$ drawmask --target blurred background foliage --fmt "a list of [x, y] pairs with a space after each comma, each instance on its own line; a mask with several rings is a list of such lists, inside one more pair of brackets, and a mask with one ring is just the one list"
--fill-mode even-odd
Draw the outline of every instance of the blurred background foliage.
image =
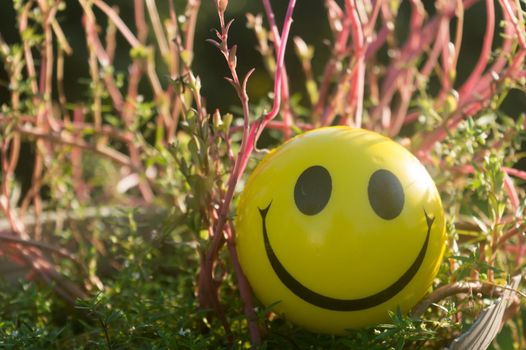
[[[203, 94], [208, 110], [212, 111], [217, 108], [226, 111], [239, 103], [236, 96], [227, 90], [228, 86], [223, 77], [228, 75], [228, 69], [223, 58], [215, 47], [206, 42], [212, 35], [211, 29], [217, 27], [217, 14], [214, 3], [203, 1], [198, 17], [198, 28], [196, 32], [193, 69], [201, 78]], [[257, 68], [248, 86], [248, 92], [252, 101], [264, 100], [272, 90], [273, 78], [266, 73], [261, 55], [257, 50], [257, 41], [251, 30], [247, 29], [246, 13], [263, 13], [262, 3], [258, 1], [239, 0], [229, 2], [228, 15], [235, 20], [230, 37], [232, 42], [238, 45], [238, 65], [241, 72], [245, 72], [252, 68]], [[80, 24], [82, 15], [82, 8], [77, 1], [69, 1], [65, 9], [58, 17], [75, 54], [65, 57], [65, 81], [68, 99], [73, 102], [85, 100], [87, 92], [85, 82], [89, 80], [89, 68], [85, 63], [87, 53], [84, 30]], [[320, 76], [331, 51], [330, 42], [331, 32], [325, 16], [325, 7], [323, 1], [306, 1], [296, 7], [291, 37], [301, 36], [306, 43], [313, 46], [315, 53], [312, 64], [314, 73]], [[455, 82], [456, 88], [463, 83], [476, 63], [482, 46], [482, 39], [484, 35], [485, 7], [483, 2], [477, 2], [465, 14], [464, 38], [459, 60], [458, 77]], [[12, 5], [13, 0], [4, 0], [2, 6], [0, 32], [8, 44], [20, 42], [16, 20], [16, 13]], [[303, 74], [300, 63], [290, 47], [286, 60], [292, 90], [306, 97], [303, 80]], [[523, 92], [513, 89], [501, 107], [509, 115], [516, 118], [526, 109], [526, 98]], [[408, 34], [410, 11], [409, 1], [401, 1], [395, 28], [396, 35], [402, 43]], [[126, 72], [129, 64], [129, 49], [122, 37], [117, 35], [117, 49], [115, 57], [115, 70]], [[133, 1], [108, 0], [107, 5], [118, 6], [120, 16], [133, 29]], [[423, 1], [426, 11], [431, 15], [436, 13], [434, 1]], [[141, 92], [147, 100], [151, 99], [151, 90], [143, 80]], [[493, 47], [498, 48], [502, 40], [499, 34], [500, 28], [496, 26]], [[101, 27], [106, 27], [107, 17], [96, 11], [97, 20]], [[275, 5], [276, 18], [283, 18], [286, 7]], [[159, 13], [168, 13], [168, 3], [158, 2]], [[185, 1], [174, 1], [178, 13], [184, 12]], [[0, 102], [6, 102], [9, 96], [5, 89], [0, 89]], [[168, 72], [160, 70], [160, 76], [165, 76], [165, 85], [169, 80]], [[0, 77], [5, 81], [7, 73], [0, 67]], [[385, 51], [379, 56], [384, 58], [384, 64], [388, 59]], [[501, 17], [500, 8], [496, 6], [497, 16]], [[149, 35], [152, 41], [154, 33], [150, 30]], [[454, 31], [454, 20], [451, 24], [451, 30]], [[159, 69], [167, 69], [163, 65], [159, 65]], [[439, 84], [436, 80], [430, 84]]]

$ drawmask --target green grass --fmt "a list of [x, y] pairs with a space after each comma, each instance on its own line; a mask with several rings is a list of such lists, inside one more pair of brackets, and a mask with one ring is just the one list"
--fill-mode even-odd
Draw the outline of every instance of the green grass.
[[[100, 254], [97, 260], [97, 271], [105, 286], [103, 291], [93, 291], [88, 299], [77, 301], [75, 305], [68, 305], [52, 291], [48, 285], [20, 279], [0, 281], [0, 348], [12, 349], [241, 349], [250, 347], [247, 324], [237, 290], [230, 274], [226, 277], [220, 291], [221, 300], [232, 329], [232, 339], [228, 338], [218, 319], [209, 311], [199, 309], [195, 294], [199, 261], [196, 245], [203, 244], [182, 225], [182, 218], [175, 213], [157, 212], [153, 214], [121, 209], [120, 214], [104, 219], [93, 218], [82, 224], [97, 228], [107, 256]], [[464, 326], [454, 323], [452, 316], [457, 311], [454, 303], [445, 303], [444, 308], [450, 308], [438, 318], [436, 312], [428, 319], [413, 319], [395, 312], [391, 316], [393, 322], [367, 329], [351, 331], [345, 337], [315, 334], [295, 326], [258, 305], [258, 316], [265, 337], [261, 349], [373, 349], [436, 348], [446, 345]], [[504, 350], [510, 341], [509, 333], [513, 329], [508, 326], [499, 338]], [[228, 256], [224, 255], [219, 259], [226, 264], [223, 268], [230, 271]]]

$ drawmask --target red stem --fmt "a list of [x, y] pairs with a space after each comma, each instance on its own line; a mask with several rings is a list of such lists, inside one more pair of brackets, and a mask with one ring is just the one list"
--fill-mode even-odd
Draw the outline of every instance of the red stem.
[[[526, 41], [525, 36], [524, 29], [519, 22], [513, 11], [512, 6], [508, 0], [499, 0], [500, 3], [512, 24], [517, 35], [518, 40], [520, 45], [522, 49], [526, 49]], [[520, 8], [519, 11], [521, 11]]]
[[520, 202], [517, 191], [510, 176], [506, 173], [505, 172], [504, 181], [504, 185], [506, 192], [507, 192], [510, 199], [511, 204], [515, 212], [519, 208]]
[[[334, 50], [331, 58], [325, 67], [322, 81], [319, 88], [319, 96], [318, 101], [314, 107], [313, 115], [317, 118], [321, 116], [319, 123], [315, 120], [315, 124], [327, 125], [329, 123], [328, 118], [330, 118], [324, 109], [328, 97], [332, 79], [338, 63], [345, 56], [347, 42], [350, 34], [350, 27], [348, 23], [345, 23], [339, 32], [338, 36], [336, 37]], [[342, 11], [336, 3], [332, 0], [327, 2], [327, 10], [330, 18], [337, 15], [330, 15], [331, 11], [337, 13], [338, 16], [342, 16]]]
[[[249, 330], [253, 346], [259, 346], [261, 343], [261, 334], [260, 334], [257, 322], [257, 317], [252, 300], [252, 293], [248, 282], [241, 268], [239, 261], [235, 244], [233, 240], [227, 240], [227, 246], [231, 257], [238, 283], [240, 294], [244, 302], [244, 311], [248, 321]], [[233, 229], [229, 224], [225, 227], [229, 231]], [[234, 232], [230, 232], [230, 236], [234, 236]]]
[[[419, 157], [424, 158], [436, 142], [443, 140], [447, 135], [447, 130], [453, 130], [466, 116], [470, 116], [476, 113], [486, 106], [490, 101], [490, 97], [493, 91], [496, 81], [503, 81], [507, 77], [514, 77], [520, 74], [523, 70], [522, 66], [526, 55], [526, 50], [521, 49], [514, 55], [512, 60], [505, 72], [501, 74], [502, 69], [508, 64], [513, 48], [513, 42], [512, 38], [513, 26], [508, 25], [505, 26], [504, 41], [498, 57], [485, 75], [481, 77], [479, 73], [476, 77], [475, 75], [477, 67], [464, 84], [464, 95], [459, 97], [458, 108], [444, 124], [429, 133], [424, 139], [418, 152]], [[487, 18], [488, 25], [494, 24], [494, 11], [493, 2], [486, 0], [489, 7]], [[485, 34], [483, 51], [487, 45], [491, 50], [491, 43], [488, 39], [488, 27]], [[477, 82], [468, 90], [465, 86], [469, 83], [470, 79]], [[486, 61], [487, 65], [487, 59], [482, 52], [477, 65], [482, 61]], [[504, 10], [504, 17], [507, 24], [510, 20], [508, 14]], [[490, 35], [493, 36], [493, 28]], [[526, 128], [526, 119], [524, 125]]]
[[495, 9], [493, 0], [486, 0], [486, 28], [481, 52], [475, 67], [468, 78], [460, 88], [459, 91], [459, 100], [463, 101], [471, 94], [473, 89], [480, 79], [483, 72], [486, 67], [491, 55], [491, 48], [493, 40], [493, 34], [495, 27]]
[[[291, 131], [290, 129], [291, 123], [291, 118], [289, 104], [289, 96], [290, 96], [287, 71], [285, 66], [283, 66], [282, 69], [281, 89], [282, 87], [281, 96], [283, 103], [283, 112], [282, 116], [285, 124], [285, 128], [283, 128], [285, 139], [289, 139]], [[275, 17], [269, 0], [262, 0], [267, 18], [271, 31], [273, 42], [275, 52], [279, 52], [279, 49], [281, 45], [281, 38], [275, 21]]]
[[115, 11], [115, 10], [102, 1], [100, 0], [93, 0], [93, 4], [102, 10], [114, 23], [124, 37], [132, 47], [136, 48], [141, 46], [141, 44], [137, 38], [133, 34], [119, 16]]
[[352, 32], [352, 38], [355, 57], [354, 59], [355, 63], [351, 79], [351, 87], [349, 95], [351, 113], [354, 112], [354, 126], [359, 128], [362, 124], [363, 104], [365, 65], [365, 43], [363, 27], [358, 14], [356, 6], [356, 0], [346, 0], [347, 14], [351, 24]]
[[509, 175], [514, 176], [526, 181], [526, 171], [521, 170], [513, 168], [506, 167], [502, 167], [503, 172], [504, 171]]
[[258, 138], [261, 132], [269, 121], [273, 119], [278, 114], [281, 101], [281, 92], [284, 64], [284, 58], [289, 34], [292, 23], [292, 15], [296, 1], [297, 0], [290, 0], [285, 17], [282, 32], [280, 44], [277, 56], [277, 61], [276, 74], [274, 84], [274, 100], [272, 108], [263, 118], [260, 126], [260, 130], [257, 134], [256, 140]]
[[378, 120], [387, 108], [394, 96], [399, 85], [399, 81], [407, 69], [407, 64], [420, 55], [430, 44], [435, 38], [438, 28], [439, 22], [439, 18], [435, 17], [428, 23], [424, 26], [425, 13], [422, 5], [420, 1], [414, 0], [411, 3], [412, 13], [411, 11], [410, 30], [411, 34], [404, 45], [397, 59], [392, 62], [388, 68], [382, 83], [381, 90], [381, 98], [379, 104], [373, 109], [372, 114], [373, 119]]
[[[213, 262], [226, 235], [228, 244], [233, 244], [234, 240], [233, 231], [224, 228], [227, 221], [228, 213], [236, 185], [245, 169], [250, 155], [263, 128], [278, 114], [280, 105], [285, 50], [292, 21], [292, 14], [296, 0], [290, 0], [285, 18], [278, 52], [276, 60], [277, 64], [274, 86], [274, 102], [271, 111], [250, 125], [249, 115], [248, 97], [246, 93], [246, 84], [252, 70], [247, 75], [241, 84], [238, 78], [230, 53], [227, 43], [228, 33], [224, 19], [224, 9], [218, 11], [222, 31], [219, 46], [228, 63], [231, 72], [233, 84], [242, 103], [244, 119], [244, 125], [241, 146], [228, 180], [226, 192], [220, 206], [218, 218], [214, 229], [211, 246], [206, 255], [204, 263], [201, 268], [203, 287], [210, 287], [209, 283]], [[246, 305], [247, 317], [252, 318], [251, 313], [248, 309], [251, 304], [251, 299], [246, 290], [248, 283], [238, 275], [241, 293]], [[252, 340], [253, 344], [259, 344], [260, 340], [258, 330], [251, 327]], [[236, 255], [232, 255], [234, 265], [236, 270], [241, 271]], [[217, 299], [211, 295], [211, 302]], [[206, 290], [200, 292], [206, 293]]]

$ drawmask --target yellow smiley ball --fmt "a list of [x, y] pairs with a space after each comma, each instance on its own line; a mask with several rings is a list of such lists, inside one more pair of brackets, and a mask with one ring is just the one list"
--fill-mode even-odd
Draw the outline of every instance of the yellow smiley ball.
[[433, 181], [421, 163], [406, 149], [392, 140], [373, 132], [349, 127], [328, 127], [311, 131], [294, 138], [270, 153], [262, 160], [248, 180], [239, 202], [236, 219], [237, 237], [236, 242], [241, 266], [256, 296], [262, 303], [287, 319], [312, 331], [336, 334], [344, 333], [346, 329], [353, 329], [388, 321], [388, 310], [406, 312], [425, 295], [438, 271], [445, 248], [445, 231], [444, 214], [439, 195]]

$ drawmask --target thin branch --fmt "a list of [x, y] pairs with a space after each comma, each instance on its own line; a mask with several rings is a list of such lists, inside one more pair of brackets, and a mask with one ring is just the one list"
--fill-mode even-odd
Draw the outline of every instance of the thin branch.
[[[523, 50], [526, 50], [526, 41], [524, 27], [524, 23], [519, 23], [519, 21], [515, 15], [512, 6], [508, 0], [499, 0], [500, 3], [510, 20], [515, 30], [520, 46]], [[518, 11], [522, 11], [519, 4]]]
[[262, 119], [261, 125], [258, 125], [259, 132], [256, 134], [258, 139], [260, 134], [268, 122], [274, 118], [278, 114], [281, 101], [281, 89], [282, 85], [281, 82], [283, 78], [284, 58], [289, 34], [292, 23], [292, 15], [296, 1], [297, 0], [290, 0], [285, 17], [281, 37], [281, 41], [276, 60], [277, 61], [276, 70], [276, 74], [274, 82], [274, 100], [272, 108]]
[[[24, 58], [26, 62], [26, 67], [29, 80], [31, 88], [33, 95], [37, 96], [38, 92], [37, 77], [35, 65], [31, 48], [30, 43], [27, 39], [23, 41], [24, 53]], [[28, 22], [29, 12], [31, 9], [31, 2], [28, 2], [24, 7], [21, 13], [19, 21], [19, 27], [18, 29], [21, 36], [27, 30], [28, 26]]]
[[347, 14], [351, 24], [352, 30], [352, 37], [354, 52], [354, 64], [352, 76], [349, 102], [351, 110], [354, 115], [354, 126], [360, 128], [362, 124], [364, 86], [365, 66], [365, 40], [364, 31], [357, 10], [356, 0], [346, 0]]
[[123, 98], [112, 76], [111, 72], [106, 69], [110, 66], [111, 62], [110, 56], [104, 48], [98, 36], [96, 28], [95, 17], [90, 8], [85, 7], [86, 16], [85, 27], [86, 34], [89, 46], [97, 58], [100, 64], [105, 70], [103, 74], [103, 78], [105, 85], [112, 100], [113, 106], [121, 114], [123, 107]]
[[[219, 41], [210, 40], [223, 54], [227, 62], [232, 77], [228, 79], [234, 87], [242, 104], [244, 120], [243, 132], [240, 150], [235, 160], [233, 168], [228, 179], [226, 192], [221, 201], [216, 222], [213, 231], [209, 250], [203, 258], [199, 280], [200, 288], [200, 297], [205, 298], [208, 294], [207, 301], [201, 301], [207, 303], [211, 303], [218, 312], [218, 316], [223, 319], [221, 309], [217, 302], [217, 296], [212, 295], [211, 276], [213, 264], [226, 235], [227, 241], [233, 242], [234, 236], [231, 230], [225, 230], [225, 224], [227, 224], [228, 214], [236, 185], [245, 168], [258, 136], [264, 128], [278, 113], [281, 99], [281, 88], [282, 70], [284, 66], [284, 60], [285, 50], [292, 21], [292, 14], [296, 0], [290, 0], [284, 22], [280, 45], [276, 58], [277, 64], [274, 86], [274, 101], [272, 110], [250, 125], [249, 116], [248, 97], [246, 90], [248, 79], [253, 70], [249, 71], [241, 82], [236, 71], [235, 47], [228, 47], [228, 31], [232, 22], [226, 23], [224, 17], [227, 1], [217, 0], [216, 3], [219, 17], [221, 32], [216, 32]], [[251, 327], [252, 344], [259, 344], [260, 338], [257, 328]], [[250, 305], [250, 299], [245, 299], [247, 295], [243, 293], [245, 305]], [[244, 279], [238, 280], [243, 285], [242, 289], [248, 288]], [[248, 318], [252, 318], [250, 310], [246, 309]], [[223, 322], [225, 330], [229, 332], [228, 324]], [[237, 261], [233, 255], [234, 263], [238, 265]], [[241, 268], [236, 265], [236, 269]]]
[[346, 47], [350, 30], [348, 25], [341, 25], [341, 17], [343, 17], [343, 12], [334, 0], [326, 0], [326, 6], [329, 20], [331, 24], [338, 23], [338, 25], [332, 30], [337, 33], [335, 40], [334, 49], [331, 58], [325, 66], [322, 80], [319, 89], [319, 99], [313, 109], [313, 122], [317, 125], [319, 119], [319, 124], [324, 125], [328, 125], [327, 116], [324, 110], [329, 93], [332, 80], [338, 64], [344, 57], [346, 53]]
[[187, 24], [185, 28], [185, 44], [184, 42], [186, 52], [193, 53], [194, 40], [197, 21], [197, 17], [199, 10], [200, 4], [200, 0], [189, 0], [187, 6], [186, 11], [188, 18]]
[[509, 175], [514, 176], [526, 181], [526, 171], [521, 170], [513, 168], [506, 167], [502, 167], [503, 172], [504, 171]]
[[165, 58], [169, 57], [169, 50], [168, 45], [161, 21], [159, 15], [155, 1], [151, 0], [146, 0], [147, 9], [150, 16], [151, 21], [152, 25], [161, 55]]
[[[285, 65], [284, 67], [283, 65], [281, 75], [282, 73], [281, 84], [281, 96], [280, 96], [283, 101], [283, 105], [284, 109], [283, 114], [283, 120], [285, 123], [285, 127], [283, 130], [285, 138], [287, 140], [290, 136], [290, 130], [291, 120], [289, 104], [289, 98], [290, 94], [288, 82], [288, 76]], [[274, 12], [271, 5], [269, 0], [263, 0], [263, 4], [265, 9], [266, 16], [271, 30], [272, 40], [274, 47], [275, 52], [279, 52], [279, 49], [281, 45], [281, 38], [276, 24]], [[276, 68], [276, 74], [278, 69]]]
[[446, 298], [460, 294], [474, 294], [481, 293], [488, 296], [497, 296], [501, 294], [503, 290], [502, 287], [498, 287], [493, 284], [481, 282], [477, 281], [478, 282], [455, 282], [440, 287], [436, 289], [427, 297], [421, 301], [412, 309], [411, 314], [414, 317], [419, 317], [423, 315], [429, 306]]
[[133, 169], [134, 168], [131, 163], [129, 157], [109, 147], [102, 145], [96, 145], [90, 144], [82, 140], [79, 140], [65, 134], [56, 135], [39, 129], [26, 126], [18, 126], [16, 130], [22, 134], [35, 137], [53, 142], [54, 143], [62, 144], [81, 148], [104, 156], [122, 165], [127, 166]]
[[[237, 278], [241, 296], [244, 302], [244, 311], [247, 318], [250, 333], [253, 346], [259, 346], [261, 343], [261, 336], [257, 322], [257, 317], [252, 300], [251, 290], [248, 282], [241, 268], [234, 242], [233, 240], [227, 240], [227, 246], [232, 259], [235, 272]], [[227, 230], [233, 230], [232, 226], [227, 225]], [[235, 233], [231, 232], [228, 234], [233, 237]]]
[[[114, 9], [109, 6], [104, 2], [100, 0], [93, 0], [93, 4], [94, 4], [103, 11], [110, 20], [113, 21], [116, 26], [124, 37], [133, 48], [137, 48], [141, 47], [141, 43], [139, 41], [122, 20], [118, 14], [116, 13]], [[81, 1], [85, 3], [85, 0]]]
[[472, 92], [475, 86], [479, 80], [490, 58], [493, 39], [493, 34], [495, 26], [495, 9], [493, 0], [486, 0], [486, 28], [484, 36], [483, 43], [480, 55], [474, 69], [459, 90], [459, 100], [464, 101]]
[[79, 266], [83, 267], [82, 266], [81, 262], [74, 256], [71, 253], [64, 249], [55, 247], [55, 246], [46, 243], [28, 239], [23, 239], [19, 237], [15, 236], [11, 233], [1, 232], [0, 230], [0, 240], [6, 242], [19, 244], [31, 246], [38, 248], [42, 250], [50, 251], [52, 253], [68, 259], [72, 261]]

